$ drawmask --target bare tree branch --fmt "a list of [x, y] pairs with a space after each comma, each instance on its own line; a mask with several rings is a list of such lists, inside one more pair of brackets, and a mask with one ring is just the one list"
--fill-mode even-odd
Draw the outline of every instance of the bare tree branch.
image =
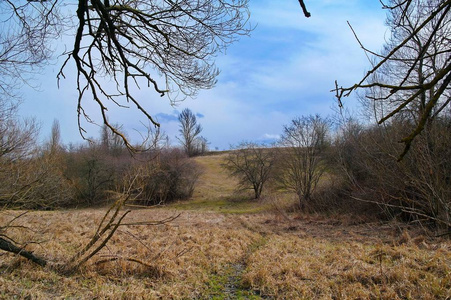
[[299, 2], [303, 11], [303, 12], [305, 16], [305, 17], [309, 18], [311, 16], [310, 11], [309, 13], [305, 5], [304, 0], [299, 0]]
[[379, 54], [369, 50], [363, 46], [352, 27], [351, 29], [364, 52], [373, 56], [377, 62], [359, 82], [349, 87], [339, 87], [337, 82], [334, 91], [340, 107], [344, 98], [359, 89], [367, 91], [367, 98], [373, 101], [378, 101], [384, 104], [388, 112], [380, 116], [378, 122], [383, 123], [407, 111], [413, 112], [415, 125], [410, 134], [399, 141], [404, 143], [404, 149], [398, 158], [401, 159], [407, 154], [412, 143], [415, 139], [424, 129], [427, 123], [431, 121], [442, 111], [448, 107], [450, 96], [449, 92], [451, 71], [451, 21], [450, 14], [451, 0], [441, 1], [436, 0], [430, 1], [391, 0], [389, 5], [382, 3], [384, 9], [388, 9], [390, 13], [388, 22], [392, 30], [392, 36], [386, 47], [385, 53]]
[[[131, 104], [156, 126], [160, 125], [147, 110], [146, 100], [137, 98], [136, 90], [144, 86], [152, 87], [155, 92], [161, 96], [168, 95], [172, 102], [180, 101], [187, 97], [196, 96], [198, 89], [207, 89], [213, 87], [219, 73], [213, 62], [214, 56], [236, 40], [241, 35], [248, 35], [251, 29], [246, 27], [249, 16], [247, 0], [230, 1], [218, 0], [189, 1], [185, 0], [168, 0], [152, 2], [142, 0], [112, 1], [106, 2], [99, 0], [78, 0], [77, 17], [78, 23], [73, 50], [68, 52], [66, 61], [60, 71], [58, 79], [64, 78], [63, 71], [69, 60], [74, 60], [77, 69], [78, 113], [80, 134], [84, 137], [85, 133], [81, 118], [90, 123], [96, 122], [85, 111], [85, 102], [90, 98], [97, 103], [102, 121], [113, 133], [121, 137], [128, 149], [134, 149], [124, 134], [107, 120], [108, 108], [110, 104], [123, 108]], [[115, 83], [113, 89], [108, 81]]]

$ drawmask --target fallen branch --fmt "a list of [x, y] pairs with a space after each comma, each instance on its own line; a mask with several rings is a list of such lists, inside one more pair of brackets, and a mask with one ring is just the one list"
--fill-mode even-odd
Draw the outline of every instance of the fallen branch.
[[26, 258], [39, 265], [43, 267], [47, 266], [47, 261], [43, 258], [37, 256], [33, 254], [33, 252], [25, 250], [24, 248], [16, 246], [16, 245], [9, 241], [1, 237], [0, 238], [0, 249], [5, 251], [14, 253]]

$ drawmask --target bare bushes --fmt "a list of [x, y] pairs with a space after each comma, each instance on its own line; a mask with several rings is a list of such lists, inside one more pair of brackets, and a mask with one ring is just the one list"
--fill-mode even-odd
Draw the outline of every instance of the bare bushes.
[[118, 168], [119, 160], [110, 155], [99, 146], [95, 145], [87, 147], [81, 146], [77, 149], [66, 154], [66, 166], [65, 175], [70, 181], [76, 192], [76, 196], [73, 205], [86, 205], [90, 206], [105, 203], [107, 196], [107, 191], [112, 191], [115, 187], [115, 182], [119, 179]]
[[122, 193], [126, 187], [132, 186], [134, 196], [140, 204], [151, 205], [169, 202], [190, 197], [200, 173], [195, 161], [188, 158], [182, 150], [159, 145], [156, 135], [153, 147], [147, 146], [153, 150], [132, 156], [117, 136], [105, 134], [104, 129], [100, 140], [84, 145], [65, 147], [61, 142], [58, 123], [55, 122], [49, 142], [40, 147], [36, 141], [38, 130], [36, 123], [30, 120], [24, 121], [15, 118], [14, 109], [6, 107], [0, 123], [1, 142], [0, 147], [0, 204], [2, 208], [45, 209], [80, 206], [94, 206], [103, 205], [110, 201], [111, 195], [117, 192]]
[[11, 104], [6, 101], [1, 101], [0, 106], [0, 180], [2, 183], [0, 187], [0, 205], [4, 208], [12, 207], [45, 209], [68, 204], [72, 199], [72, 191], [63, 175], [62, 170], [59, 165], [61, 156], [57, 153], [49, 153], [39, 148], [36, 141], [39, 130], [37, 123], [31, 119], [21, 120], [16, 115], [17, 109], [17, 105]]
[[412, 128], [412, 124], [405, 120], [395, 120], [391, 124], [383, 126], [373, 126], [365, 129], [349, 122], [344, 125], [343, 130], [336, 140], [335, 149], [336, 170], [347, 182], [348, 195], [355, 200], [376, 204], [390, 217], [398, 217], [405, 221], [413, 221], [435, 226], [449, 228], [451, 224], [450, 220], [451, 214], [451, 138], [450, 134], [451, 122], [450, 118], [442, 118], [427, 128], [417, 139], [402, 161], [397, 162], [397, 157], [402, 146], [396, 142]]
[[186, 199], [192, 196], [195, 185], [201, 173], [200, 167], [181, 150], [176, 148], [168, 148], [157, 152], [148, 154], [147, 158], [141, 158], [135, 161], [132, 166], [123, 177], [123, 186], [130, 185], [134, 194], [135, 203], [143, 205], [155, 205], [168, 203], [177, 200]]
[[1, 192], [1, 202], [4, 207], [10, 207], [30, 209], [48, 209], [66, 205], [72, 201], [73, 192], [60, 170], [56, 168], [54, 163], [50, 157], [36, 157], [11, 163], [3, 163], [1, 170], [2, 183]]
[[166, 203], [181, 199], [185, 199], [191, 196], [200, 173], [198, 165], [181, 150], [176, 148], [165, 148], [152, 151], [148, 153], [143, 153], [132, 156], [126, 151], [119, 155], [112, 155], [107, 153], [100, 147], [92, 146], [88, 148], [83, 148], [67, 156], [67, 167], [66, 174], [70, 179], [77, 192], [77, 204], [89, 206], [103, 204], [107, 201], [112, 191], [119, 192], [130, 188], [134, 204], [145, 205], [153, 205]]

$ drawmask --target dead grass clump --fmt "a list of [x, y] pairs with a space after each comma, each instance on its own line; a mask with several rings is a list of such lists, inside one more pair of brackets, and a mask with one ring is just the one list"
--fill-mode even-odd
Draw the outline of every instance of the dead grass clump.
[[[1, 280], [0, 295], [15, 296], [19, 298], [30, 296], [34, 299], [45, 299], [62, 297], [82, 298], [86, 299], [101, 298], [118, 299], [116, 298], [175, 299], [197, 298], [206, 290], [212, 274], [220, 272], [223, 266], [233, 264], [244, 256], [250, 244], [260, 236], [256, 233], [242, 228], [238, 220], [217, 214], [188, 212], [170, 224], [146, 227], [134, 226], [123, 226], [111, 240], [109, 244], [97, 254], [92, 263], [83, 266], [79, 272], [70, 276], [63, 276], [48, 269], [41, 269], [22, 259], [9, 254], [0, 255], [0, 264]], [[86, 243], [96, 228], [94, 220], [101, 220], [103, 210], [84, 210], [82, 211], [47, 212], [32, 212], [22, 218], [22, 222], [31, 226], [40, 220], [46, 225], [40, 232], [41, 244], [35, 245], [37, 253], [54, 262], [62, 262], [76, 253], [78, 249]], [[135, 222], [163, 219], [174, 213], [167, 210], [137, 210], [128, 216]]]
[[288, 235], [279, 235], [271, 238], [266, 246], [249, 257], [247, 270], [243, 277], [246, 284], [252, 288], [279, 299], [294, 298], [328, 299], [332, 298], [349, 299], [403, 299], [408, 298], [421, 299], [448, 299], [451, 295], [451, 276], [450, 267], [451, 259], [450, 252], [430, 251], [413, 246], [368, 245], [352, 242], [340, 242], [305, 238], [301, 239]]

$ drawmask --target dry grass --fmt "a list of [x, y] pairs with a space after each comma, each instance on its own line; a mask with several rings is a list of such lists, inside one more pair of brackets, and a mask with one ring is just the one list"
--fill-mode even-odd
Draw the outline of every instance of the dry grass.
[[400, 245], [396, 245], [379, 242], [371, 236], [364, 242], [359, 241], [322, 238], [305, 235], [297, 238], [293, 233], [270, 236], [266, 246], [249, 256], [247, 273], [243, 275], [243, 280], [248, 287], [260, 290], [264, 294], [279, 299], [449, 299], [451, 295], [451, 275], [450, 271], [451, 257], [449, 244], [421, 244], [409, 243]]
[[[318, 216], [299, 216], [282, 212], [277, 207], [287, 207], [287, 198], [278, 204], [273, 198], [263, 203], [249, 202], [242, 206], [233, 197], [232, 180], [218, 170], [218, 156], [201, 158], [207, 168], [194, 199], [171, 207], [136, 210], [127, 216], [129, 221], [160, 220], [186, 209], [179, 218], [170, 224], [147, 227], [128, 226], [121, 228], [106, 248], [78, 272], [69, 276], [38, 266], [8, 253], [0, 253], [0, 298], [57, 299], [256, 299], [264, 298], [277, 299], [451, 299], [451, 244], [449, 240], [429, 239], [415, 229], [400, 225], [368, 223], [344, 216], [334, 218]], [[38, 241], [26, 247], [54, 263], [63, 262], [88, 241], [103, 213], [103, 209], [32, 212], [20, 218], [16, 224], [25, 225], [34, 230], [17, 229], [9, 233], [23, 241]], [[225, 213], [216, 204], [208, 206], [208, 201], [236, 205], [236, 214]], [[122, 260], [100, 263], [112, 255], [142, 260], [146, 265]], [[8, 211], [0, 214], [0, 225], [4, 223], [19, 211]], [[196, 206], [204, 208], [200, 211], [195, 211]]]
[[[447, 241], [428, 240], [421, 236], [412, 239], [406, 232], [400, 234], [390, 226], [371, 225], [339, 225], [336, 221], [312, 218], [281, 220], [272, 214], [237, 215], [188, 211], [170, 225], [147, 227], [124, 227], [101, 254], [78, 273], [71, 276], [63, 276], [47, 269], [42, 269], [20, 258], [4, 253], [0, 256], [0, 296], [6, 298], [31, 296], [35, 299], [64, 298], [83, 298], [172, 299], [207, 298], [211, 296], [213, 284], [220, 284], [213, 292], [221, 296], [221, 288], [226, 293], [227, 278], [223, 278], [223, 283], [215, 282], [225, 269], [240, 263], [244, 268], [239, 274], [242, 285], [239, 290], [253, 291], [252, 295], [262, 295], [280, 299], [446, 299], [451, 297], [451, 244]], [[79, 210], [59, 212], [32, 212], [21, 219], [22, 224], [35, 228], [37, 232], [22, 238], [33, 239], [39, 237], [41, 243], [29, 247], [54, 262], [62, 262], [76, 251], [88, 238], [94, 227], [93, 220], [101, 218], [102, 210]], [[135, 210], [131, 216], [134, 221], [165, 218], [173, 213], [165, 209]], [[117, 261], [100, 264], [94, 263], [113, 254], [145, 261], [149, 266], [123, 261]]]
[[267, 210], [269, 206], [267, 202], [253, 199], [253, 191], [237, 191], [237, 180], [229, 175], [221, 166], [226, 154], [221, 154], [194, 158], [201, 167], [203, 171], [195, 190], [191, 201], [181, 201], [171, 206], [171, 208], [184, 210], [205, 211], [210, 211], [226, 213], [255, 213]]
[[[227, 220], [227, 216], [209, 213], [193, 213], [187, 212], [169, 225], [146, 227], [129, 226], [122, 228], [105, 249], [92, 262], [78, 273], [68, 277], [62, 276], [52, 271], [39, 268], [20, 258], [4, 253], [0, 256], [1, 283], [0, 294], [5, 297], [16, 296], [21, 298], [30, 295], [34, 298], [47, 299], [56, 297], [95, 298], [154, 298], [197, 298], [206, 289], [210, 275], [216, 273], [225, 265], [233, 262], [244, 255], [247, 248], [259, 234], [246, 230], [242, 231], [236, 220]], [[31, 249], [53, 262], [62, 262], [73, 254], [86, 242], [95, 227], [92, 221], [101, 218], [102, 210], [79, 210], [60, 212], [33, 212], [21, 218], [20, 222], [36, 229], [41, 241], [39, 245], [29, 245]], [[134, 221], [162, 219], [174, 213], [170, 210], [135, 210], [130, 218]], [[118, 255], [122, 257], [131, 257], [146, 262], [149, 266], [123, 261], [119, 261], [97, 264], [95, 263], [112, 255]], [[27, 240], [34, 237], [22, 235]]]

